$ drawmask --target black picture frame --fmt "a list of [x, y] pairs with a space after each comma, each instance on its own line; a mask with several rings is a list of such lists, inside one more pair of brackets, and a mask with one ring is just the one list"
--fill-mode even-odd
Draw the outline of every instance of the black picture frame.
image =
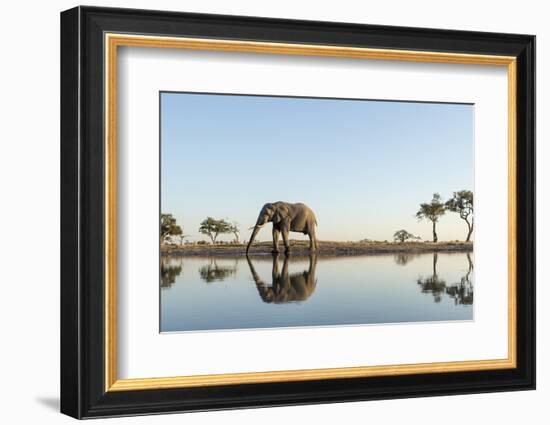
[[[246, 17], [90, 7], [78, 7], [61, 12], [61, 412], [76, 418], [81, 418], [321, 403], [535, 389], [535, 37], [531, 35], [474, 32]], [[322, 45], [513, 56], [517, 58], [517, 348], [517, 367], [512, 369], [320, 380], [113, 392], [105, 391], [104, 293], [105, 249], [104, 189], [105, 183], [104, 144], [104, 32], [130, 33], [287, 43], [304, 43]]]

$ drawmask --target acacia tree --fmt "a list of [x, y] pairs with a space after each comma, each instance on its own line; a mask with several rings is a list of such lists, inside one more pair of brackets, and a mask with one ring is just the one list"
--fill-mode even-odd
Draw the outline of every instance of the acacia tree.
[[399, 230], [394, 233], [394, 241], [398, 242], [403, 243], [410, 239], [416, 239], [416, 240], [420, 239], [420, 237], [410, 233], [403, 229]]
[[453, 193], [453, 197], [446, 202], [445, 205], [448, 210], [452, 212], [458, 213], [461, 219], [465, 221], [468, 227], [468, 232], [467, 236], [466, 241], [470, 241], [474, 226], [473, 210], [473, 192], [468, 190], [461, 190]]
[[168, 237], [177, 237], [183, 235], [183, 231], [181, 227], [177, 223], [175, 219], [172, 214], [161, 214], [160, 219], [160, 236], [161, 244], [166, 243]]
[[424, 203], [420, 204], [420, 208], [416, 214], [418, 220], [426, 219], [432, 222], [433, 242], [438, 242], [438, 237], [436, 231], [436, 224], [441, 216], [445, 214], [446, 209], [445, 204], [441, 201], [441, 197], [438, 193], [434, 193], [433, 197], [430, 203]]
[[230, 233], [232, 232], [231, 228], [231, 224], [226, 221], [222, 219], [217, 220], [211, 217], [208, 217], [200, 223], [199, 232], [203, 234], [208, 236], [211, 240], [214, 245], [219, 234]]
[[180, 246], [183, 245], [184, 240], [190, 235], [186, 235], [182, 233], [178, 235], [179, 243]]
[[240, 233], [239, 224], [235, 221], [230, 224], [230, 232], [234, 234], [235, 238], [235, 240], [238, 244], [239, 240], [239, 235]]

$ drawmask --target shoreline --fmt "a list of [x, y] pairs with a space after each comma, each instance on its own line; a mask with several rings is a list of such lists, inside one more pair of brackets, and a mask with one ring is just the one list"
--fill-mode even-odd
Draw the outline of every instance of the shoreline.
[[[319, 247], [315, 254], [319, 256], [351, 256], [383, 254], [415, 254], [439, 252], [452, 253], [473, 252], [473, 242], [407, 242], [403, 243], [381, 242], [347, 242], [319, 241]], [[189, 244], [180, 246], [163, 246], [160, 250], [160, 256], [246, 256], [246, 244], [231, 244], [209, 245]], [[252, 246], [248, 254], [250, 256], [263, 256], [271, 254], [272, 242], [261, 242]], [[291, 241], [290, 255], [305, 256], [310, 254], [307, 241]], [[279, 245], [279, 254], [284, 254], [284, 247]]]

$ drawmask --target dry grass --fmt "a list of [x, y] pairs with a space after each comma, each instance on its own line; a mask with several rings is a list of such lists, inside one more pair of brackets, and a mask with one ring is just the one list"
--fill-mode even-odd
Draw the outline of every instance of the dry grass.
[[[357, 242], [319, 241], [318, 255], [337, 256], [394, 253], [452, 252], [469, 252], [473, 250], [472, 242], [447, 241], [443, 242], [408, 242], [404, 243], [388, 242]], [[210, 245], [189, 244], [180, 246], [166, 246], [161, 248], [161, 255], [207, 255], [211, 256], [222, 255], [244, 255], [246, 250], [246, 244], [230, 244]], [[254, 244], [249, 251], [249, 255], [263, 255], [271, 252], [272, 246], [271, 241], [262, 241]], [[291, 254], [302, 255], [309, 253], [309, 241], [291, 240]], [[279, 249], [280, 253], [284, 251], [284, 247], [280, 242]]]

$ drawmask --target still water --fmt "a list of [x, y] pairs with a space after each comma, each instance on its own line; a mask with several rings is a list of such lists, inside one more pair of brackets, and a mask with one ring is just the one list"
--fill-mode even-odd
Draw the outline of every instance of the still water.
[[312, 256], [306, 257], [267, 256], [243, 257], [162, 257], [161, 262], [161, 332], [309, 326], [464, 320], [473, 320], [473, 300], [474, 278], [472, 255], [464, 253], [430, 253], [417, 255], [402, 254], [337, 257]]

